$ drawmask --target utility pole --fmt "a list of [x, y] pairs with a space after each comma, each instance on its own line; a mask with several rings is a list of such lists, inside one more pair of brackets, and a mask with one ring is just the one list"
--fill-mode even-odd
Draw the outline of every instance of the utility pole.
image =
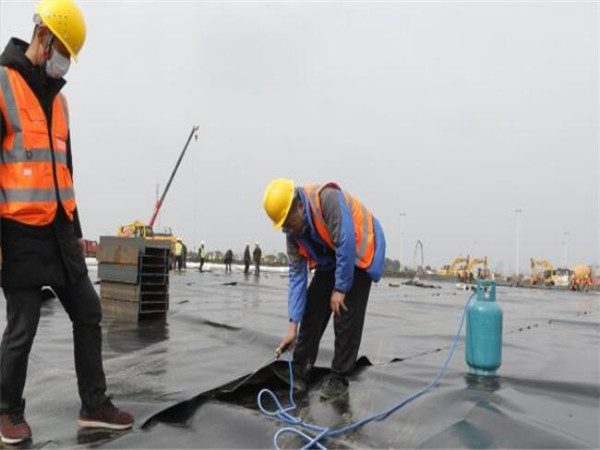
[[563, 238], [562, 242], [563, 246], [563, 253], [562, 264], [563, 268], [567, 268], [568, 266], [568, 237], [570, 234], [570, 232], [566, 231], [564, 232], [563, 233]]
[[516, 255], [515, 274], [517, 278], [519, 275], [519, 243], [520, 221], [520, 216], [522, 212], [522, 209], [517, 209], [515, 210], [516, 218]]

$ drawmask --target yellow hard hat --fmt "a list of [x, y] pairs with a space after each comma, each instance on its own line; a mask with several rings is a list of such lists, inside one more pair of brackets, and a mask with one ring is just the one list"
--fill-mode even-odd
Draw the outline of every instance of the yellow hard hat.
[[284, 224], [293, 202], [295, 186], [294, 181], [290, 179], [279, 178], [271, 181], [267, 186], [264, 194], [263, 205], [266, 212], [276, 228], [281, 228]]
[[77, 61], [77, 57], [84, 44], [86, 36], [86, 29], [84, 17], [81, 11], [74, 1], [70, 0], [41, 0], [35, 7], [35, 12], [40, 18], [42, 22], [67, 49], [74, 60]]

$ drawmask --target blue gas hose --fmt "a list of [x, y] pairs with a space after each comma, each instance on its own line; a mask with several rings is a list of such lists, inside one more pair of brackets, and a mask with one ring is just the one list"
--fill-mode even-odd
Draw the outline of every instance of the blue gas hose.
[[[258, 407], [262, 413], [268, 416], [277, 418], [286, 424], [276, 432], [273, 438], [274, 449], [281, 450], [278, 444], [279, 437], [284, 434], [295, 434], [306, 442], [301, 450], [316, 447], [322, 450], [328, 450], [321, 442], [328, 438], [342, 435], [363, 426], [372, 421], [382, 421], [398, 410], [410, 403], [434, 387], [446, 371], [458, 343], [468, 307], [475, 294], [471, 294], [468, 298], [463, 310], [457, 332], [453, 337], [450, 349], [444, 362], [437, 374], [424, 386], [392, 406], [380, 412], [352, 422], [345, 426], [338, 428], [329, 428], [305, 422], [290, 413], [296, 408], [293, 396], [293, 372], [291, 351], [288, 361], [290, 386], [289, 393], [289, 406], [284, 408], [275, 393], [268, 389], [262, 389], [257, 396]], [[263, 399], [265, 395], [271, 398], [277, 409], [270, 411], [263, 406]]]

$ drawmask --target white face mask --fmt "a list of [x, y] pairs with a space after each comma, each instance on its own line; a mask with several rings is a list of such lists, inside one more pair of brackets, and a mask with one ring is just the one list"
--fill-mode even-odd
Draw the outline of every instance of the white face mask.
[[50, 59], [46, 61], [45, 68], [47, 75], [52, 78], [59, 79], [65, 76], [68, 71], [71, 62], [69, 58], [62, 56], [58, 51], [54, 50]]

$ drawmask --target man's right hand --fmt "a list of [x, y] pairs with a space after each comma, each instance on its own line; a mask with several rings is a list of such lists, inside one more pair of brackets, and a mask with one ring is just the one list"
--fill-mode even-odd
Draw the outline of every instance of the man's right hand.
[[291, 322], [287, 332], [284, 336], [281, 342], [275, 351], [275, 357], [278, 358], [284, 352], [289, 349], [293, 348], [296, 342], [298, 324]]

